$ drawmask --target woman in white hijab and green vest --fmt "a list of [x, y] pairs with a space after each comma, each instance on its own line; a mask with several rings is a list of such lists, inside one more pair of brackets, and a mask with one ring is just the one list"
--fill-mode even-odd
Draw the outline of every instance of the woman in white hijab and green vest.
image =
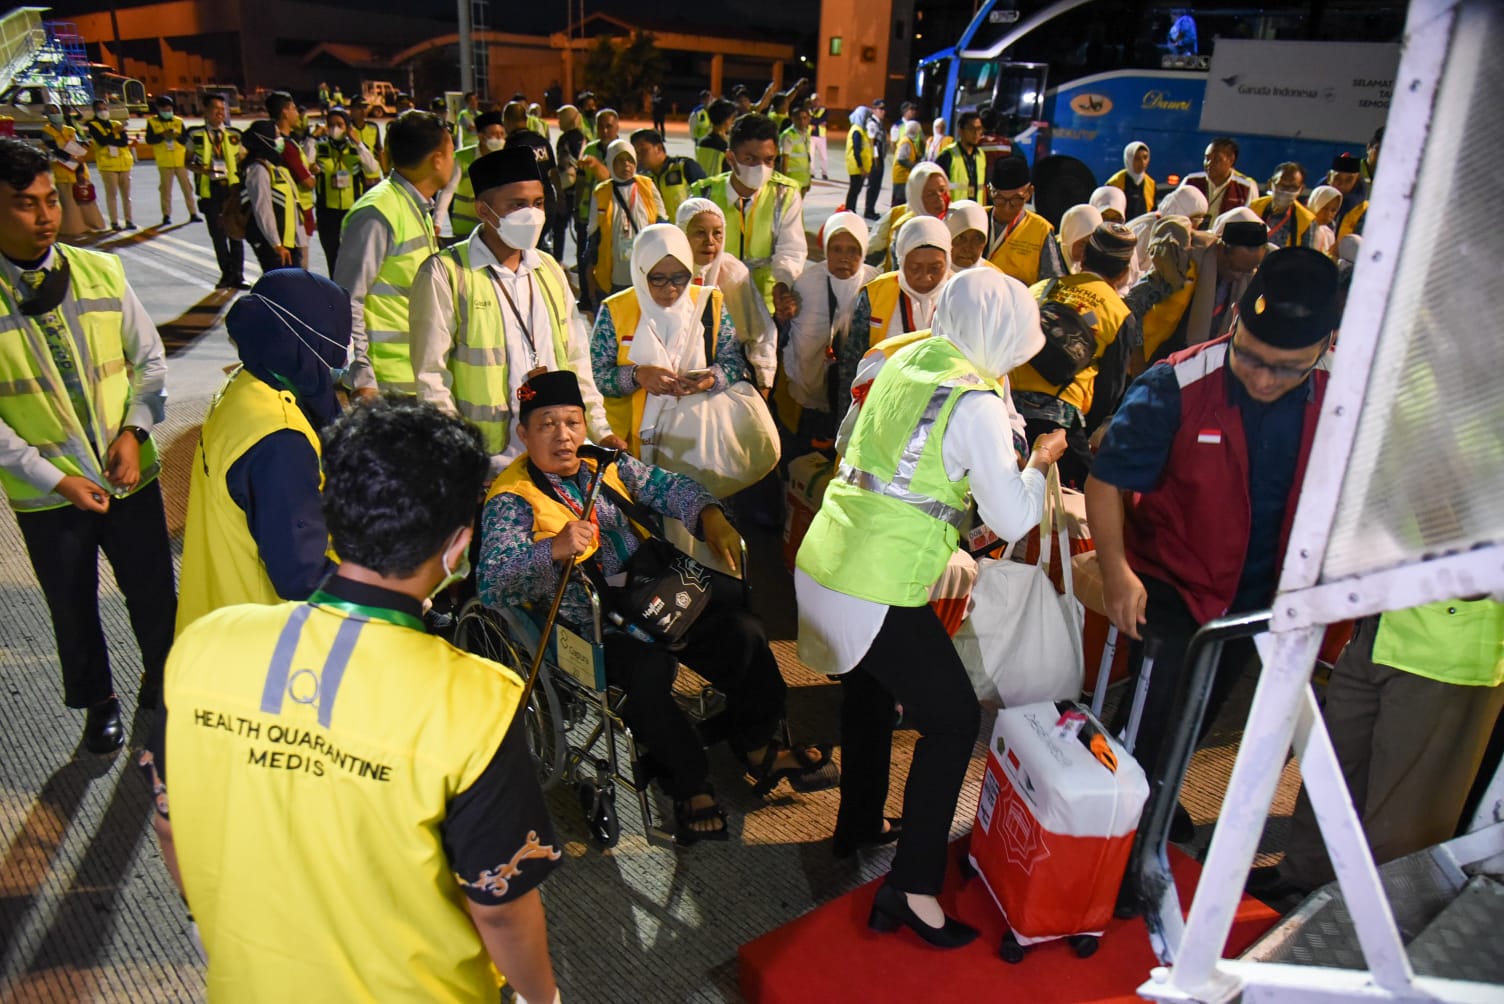
[[[1037, 306], [1025, 287], [990, 269], [971, 269], [950, 280], [939, 295], [931, 336], [904, 348], [883, 366], [865, 399], [836, 475], [798, 553], [795, 581], [800, 616], [799, 656], [808, 666], [839, 677], [843, 686], [841, 799], [832, 850], [839, 856], [897, 839], [893, 866], [872, 907], [868, 926], [883, 932], [905, 925], [935, 948], [956, 948], [976, 938], [976, 929], [945, 915], [936, 898], [943, 886], [949, 830], [981, 718], [969, 677], [929, 600], [929, 591], [958, 545], [958, 526], [973, 496], [984, 521], [1004, 539], [1019, 539], [1040, 521], [1044, 503], [1045, 471], [1066, 449], [1063, 433], [1043, 436], [1020, 473], [1002, 391], [1004, 376], [1043, 346]], [[905, 723], [920, 733], [906, 785], [902, 818], [885, 818], [894, 702], [904, 708]], [[899, 462], [916, 449], [919, 458], [912, 468]]]

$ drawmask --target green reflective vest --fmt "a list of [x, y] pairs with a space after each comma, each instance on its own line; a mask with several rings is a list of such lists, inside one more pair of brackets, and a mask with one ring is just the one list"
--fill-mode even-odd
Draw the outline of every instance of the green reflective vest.
[[[383, 152], [379, 128], [376, 123], [368, 121], [363, 126], [357, 127], [351, 124], [351, 132], [358, 135], [379, 166]], [[367, 187], [371, 187], [381, 179], [379, 172], [374, 174], [368, 172], [364, 176], [368, 183]]]
[[812, 177], [810, 161], [810, 134], [797, 128], [785, 129], [780, 138], [780, 145], [783, 156], [783, 172], [793, 180], [802, 191], [809, 188], [812, 183]]
[[[260, 164], [268, 171], [272, 212], [278, 233], [263, 236], [283, 247], [291, 248], [296, 246], [296, 227], [298, 223], [298, 190], [289, 169], [280, 163], [260, 159]], [[255, 225], [254, 209], [251, 204], [251, 195], [248, 188], [242, 187], [240, 196], [242, 206], [251, 224]]]
[[975, 391], [999, 392], [999, 385], [981, 376], [950, 341], [930, 337], [903, 348], [884, 365], [866, 397], [841, 464], [799, 550], [796, 566], [826, 587], [845, 594], [892, 606], [915, 607], [928, 603], [929, 590], [942, 573], [959, 540], [958, 530], [969, 507], [969, 479], [951, 481], [943, 465], [942, 445], [948, 421], [963, 393]]
[[[987, 199], [986, 195], [987, 173], [986, 155], [977, 147], [969, 157], [957, 143], [949, 149], [949, 173], [948, 177], [952, 202], [968, 199], [985, 204]], [[968, 159], [974, 173], [968, 175]]]
[[[585, 157], [593, 157], [603, 162], [605, 161], [605, 145], [598, 140], [592, 138], [584, 147], [581, 152], [581, 160]], [[588, 222], [593, 207], [591, 198], [582, 196], [576, 207], [577, 216], [582, 223]], [[586, 188], [582, 191], [592, 192], [598, 183], [594, 175], [585, 169], [581, 168], [581, 175], [587, 179]], [[607, 170], [611, 169], [608, 163]]]
[[689, 119], [690, 138], [692, 142], [697, 144], [700, 140], [709, 135], [711, 128], [711, 122], [708, 112], [704, 106], [698, 106], [691, 113]]
[[726, 221], [724, 251], [742, 261], [748, 268], [769, 309], [773, 309], [772, 291], [774, 280], [771, 264], [776, 245], [778, 222], [791, 201], [798, 208], [799, 184], [787, 176], [776, 172], [753, 197], [748, 211], [744, 213], [739, 206], [740, 197], [731, 186], [731, 172], [725, 172], [695, 183], [691, 189], [692, 195], [709, 199], [721, 209]]
[[368, 357], [378, 384], [383, 388], [412, 393], [416, 388], [410, 355], [408, 306], [410, 290], [419, 267], [438, 248], [431, 215], [424, 211], [413, 194], [392, 174], [359, 198], [342, 222], [342, 235], [355, 213], [368, 207], [379, 213], [387, 222], [392, 232], [392, 245], [364, 299], [364, 316], [368, 345]]
[[[0, 419], [58, 469], [60, 476], [83, 476], [112, 492], [106, 473], [105, 453], [126, 422], [132, 399], [131, 379], [122, 338], [125, 274], [119, 257], [57, 244], [54, 250], [68, 261], [71, 277], [68, 295], [77, 307], [78, 327], [70, 341], [74, 363], [89, 399], [88, 430], [76, 411], [39, 321], [19, 313], [20, 292], [0, 279], [0, 392]], [[15, 511], [32, 511], [59, 508], [72, 504], [50, 489], [41, 489], [0, 467], [0, 484]], [[149, 437], [140, 450], [141, 487], [153, 481], [159, 470], [155, 443]]]
[[[494, 456], [504, 452], [509, 441], [512, 404], [509, 395], [506, 330], [511, 313], [502, 301], [489, 267], [471, 268], [468, 240], [445, 249], [435, 259], [446, 270], [454, 299], [456, 325], [448, 365], [452, 380], [451, 391], [459, 415], [478, 427], [484, 436], [487, 451]], [[566, 276], [556, 260], [540, 250], [541, 266], [531, 272], [546, 305], [556, 369], [567, 369], [571, 294]]]
[[[724, 137], [717, 135], [712, 137], [708, 136], [697, 144], [695, 150], [695, 159], [707, 175], [712, 177], [724, 173], [728, 166], [728, 148]], [[708, 142], [713, 139], [719, 142]]]
[[666, 158], [662, 171], [653, 177], [664, 203], [667, 222], [675, 222], [678, 207], [689, 198], [690, 180], [685, 168], [688, 158], [676, 156]]
[[1455, 685], [1492, 687], [1504, 683], [1504, 604], [1488, 599], [1469, 601], [1454, 599], [1382, 614], [1373, 644], [1372, 661], [1430, 679]]
[[185, 139], [193, 162], [213, 169], [223, 165], [224, 175], [222, 179], [212, 179], [210, 173], [195, 174], [195, 190], [199, 199], [211, 198], [211, 180], [222, 180], [229, 186], [240, 184], [240, 160], [243, 150], [242, 132], [226, 125], [220, 128], [220, 139], [217, 146], [208, 126], [199, 126], [189, 130]]
[[453, 234], [457, 238], [464, 238], [469, 236], [480, 223], [475, 207], [475, 200], [472, 183], [468, 173], [470, 167], [478, 155], [478, 146], [472, 145], [457, 150], [455, 154], [456, 166], [460, 173], [460, 178], [450, 208], [450, 218]]
[[317, 175], [317, 208], [348, 211], [352, 207], [357, 196], [357, 183], [363, 172], [357, 147], [347, 140], [336, 143], [324, 139], [317, 144], [316, 161], [320, 169]]

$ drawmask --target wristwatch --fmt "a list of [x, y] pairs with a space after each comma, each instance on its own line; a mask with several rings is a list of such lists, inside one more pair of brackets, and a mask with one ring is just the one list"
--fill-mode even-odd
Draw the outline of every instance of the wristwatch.
[[122, 427], [122, 432], [128, 432], [132, 434], [139, 444], [144, 444], [150, 435], [148, 431], [138, 426], [130, 425]]

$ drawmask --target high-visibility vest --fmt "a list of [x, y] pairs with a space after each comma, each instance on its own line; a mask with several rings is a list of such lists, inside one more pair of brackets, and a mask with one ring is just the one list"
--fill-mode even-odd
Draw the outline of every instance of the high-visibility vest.
[[665, 206], [666, 219], [671, 222], [675, 220], [678, 207], [689, 198], [690, 179], [685, 166], [689, 161], [687, 157], [671, 156], [666, 159], [662, 170], [653, 179], [656, 184]]
[[368, 355], [377, 381], [382, 387], [412, 393], [416, 390], [410, 355], [409, 314], [409, 293], [419, 267], [438, 247], [432, 217], [394, 176], [389, 176], [359, 198], [342, 222], [342, 235], [356, 213], [368, 207], [383, 216], [391, 231], [392, 245], [364, 299], [364, 317], [369, 344]]
[[689, 117], [689, 127], [691, 141], [696, 144], [711, 132], [711, 124], [708, 110], [703, 106], [697, 106], [691, 113]]
[[1477, 600], [1453, 599], [1382, 613], [1373, 644], [1372, 661], [1423, 677], [1458, 686], [1494, 687], [1504, 683], [1504, 604], [1488, 598]]
[[[18, 308], [23, 293], [0, 278], [0, 387], [0, 420], [59, 470], [59, 476], [83, 476], [112, 492], [105, 473], [107, 448], [118, 437], [131, 409], [132, 391], [123, 339], [123, 300], [127, 286], [120, 257], [56, 243], [54, 252], [63, 256], [70, 269], [69, 295], [77, 308], [78, 328], [69, 340], [75, 367], [89, 400], [88, 429], [77, 412], [39, 321], [21, 314]], [[1, 467], [0, 482], [13, 510], [34, 511], [64, 507], [72, 503], [50, 488], [39, 488]], [[158, 473], [157, 450], [150, 436], [140, 447], [141, 488], [152, 481]]]
[[114, 121], [101, 122], [96, 119], [87, 123], [89, 137], [94, 145], [94, 156], [96, 165], [103, 171], [129, 171], [134, 164], [134, 156], [131, 149], [131, 142], [126, 132], [126, 123]]
[[810, 158], [810, 134], [797, 128], [786, 129], [780, 137], [780, 145], [784, 160], [783, 166], [785, 175], [792, 179], [801, 190], [809, 188], [812, 183], [812, 176]]
[[477, 145], [463, 147], [455, 152], [456, 166], [461, 175], [450, 208], [450, 218], [453, 234], [457, 239], [468, 237], [480, 223], [476, 209], [472, 182], [469, 176], [469, 168], [480, 152]]
[[[1085, 318], [1090, 314], [1095, 314], [1096, 324], [1092, 326], [1096, 344], [1094, 359], [1101, 357], [1108, 346], [1114, 342], [1123, 323], [1131, 316], [1131, 312], [1112, 286], [1093, 273], [1083, 272], [1036, 283], [1030, 290], [1036, 301], [1061, 303], [1072, 307]], [[1060, 400], [1077, 408], [1083, 416], [1091, 410], [1098, 367], [1095, 361], [1084, 369], [1063, 389], [1047, 381], [1027, 362], [1009, 373], [1009, 384], [1014, 391], [1026, 391], [1057, 395]]]
[[[597, 140], [593, 139], [584, 146], [581, 152], [580, 159], [587, 157], [593, 157], [603, 162], [605, 161], [605, 147]], [[581, 198], [577, 208], [578, 219], [583, 223], [588, 223], [592, 205], [591, 199]], [[590, 180], [586, 182], [592, 192], [597, 182]], [[594, 176], [581, 169], [585, 178], [592, 179]], [[609, 174], [611, 165], [606, 164]]]
[[[1039, 261], [1042, 247], [1046, 241], [1053, 239], [1054, 228], [1047, 220], [1032, 211], [1024, 210], [1025, 216], [996, 250], [988, 258], [1008, 275], [1030, 286], [1039, 280]], [[994, 220], [991, 225], [997, 226]]]
[[[453, 298], [456, 327], [447, 364], [451, 375], [451, 391], [458, 414], [482, 431], [488, 453], [495, 456], [507, 450], [514, 407], [509, 395], [509, 365], [506, 330], [514, 322], [509, 308], [501, 301], [490, 267], [471, 267], [469, 241], [462, 241], [440, 252], [434, 259], [446, 271]], [[571, 291], [561, 266], [547, 253], [536, 251], [543, 263], [530, 273], [539, 288], [550, 322], [549, 332], [557, 368], [567, 368]], [[526, 304], [518, 303], [518, 310], [527, 310]], [[534, 332], [535, 339], [544, 333]]]
[[[529, 503], [533, 514], [533, 539], [535, 543], [555, 537], [563, 530], [566, 524], [579, 519], [578, 515], [536, 486], [528, 471], [529, 456], [523, 455], [514, 460], [493, 482], [487, 494], [486, 502], [502, 494], [513, 494]], [[602, 475], [604, 485], [628, 500], [633, 497], [621, 479], [615, 464], [607, 466]], [[598, 534], [575, 559], [575, 564], [582, 564], [599, 549]], [[592, 471], [596, 468], [592, 461], [581, 460], [583, 464]]]
[[[1314, 223], [1314, 214], [1305, 206], [1295, 201], [1291, 206], [1293, 216], [1292, 225], [1286, 229], [1284, 239], [1286, 247], [1307, 247], [1312, 245], [1308, 241], [1313, 240], [1312, 227]], [[1269, 223], [1268, 215], [1273, 197], [1265, 196], [1254, 200], [1247, 208]]]
[[549, 139], [549, 130], [547, 125], [541, 117], [534, 115], [527, 116], [527, 128], [544, 138], [545, 140]]
[[[920, 161], [922, 150], [910, 137], [905, 136], [900, 138], [895, 150], [895, 156], [891, 172], [893, 184], [902, 186], [906, 184], [914, 168]], [[906, 147], [910, 162], [907, 166], [900, 161]]]
[[848, 175], [852, 177], [868, 175], [872, 169], [874, 158], [872, 142], [860, 126], [852, 126], [848, 133], [845, 158]]
[[773, 309], [772, 289], [775, 283], [772, 271], [772, 257], [776, 249], [778, 224], [790, 204], [799, 211], [799, 185], [792, 178], [775, 171], [769, 180], [753, 197], [750, 213], [745, 222], [738, 206], [740, 197], [731, 186], [732, 173], [728, 172], [696, 182], [692, 189], [693, 195], [710, 199], [721, 209], [725, 218], [725, 251], [741, 260], [748, 268], [769, 309]]
[[[384, 152], [381, 141], [379, 128], [376, 123], [367, 121], [362, 127], [357, 127], [351, 124], [351, 132], [359, 136], [379, 167]], [[378, 169], [376, 173], [366, 172], [365, 177], [368, 182], [374, 183], [380, 180], [381, 175]]]
[[164, 121], [154, 116], [148, 119], [148, 126], [161, 140], [151, 144], [156, 164], [160, 169], [176, 169], [185, 165], [186, 152], [183, 137], [187, 130], [186, 124], [182, 119], [175, 116], [169, 121]]
[[[1142, 190], [1146, 207], [1144, 212], [1153, 212], [1156, 202], [1156, 185], [1153, 178], [1145, 174], [1142, 183]], [[1127, 170], [1120, 170], [1109, 178], [1105, 184], [1117, 188], [1126, 192], [1129, 179]]]
[[[281, 163], [262, 159], [256, 162], [268, 171], [273, 214], [278, 230], [277, 234], [261, 235], [269, 240], [273, 240], [280, 246], [291, 248], [296, 246], [297, 202], [297, 187], [288, 168]], [[241, 204], [253, 226], [255, 218], [248, 188], [243, 187], [241, 191]], [[247, 165], [246, 171], [250, 170], [253, 165]]]
[[777, 130], [781, 133], [785, 124], [789, 118], [788, 114], [779, 112], [769, 111], [766, 116], [773, 122]]
[[[646, 401], [646, 392], [640, 386], [627, 396], [604, 396], [604, 404], [608, 421], [613, 433], [628, 442], [630, 452], [635, 456], [641, 456], [640, 429]], [[641, 308], [634, 289], [627, 289], [606, 298], [604, 304], [612, 321], [617, 342], [616, 366], [630, 365], [629, 353], [641, 315]], [[724, 296], [718, 288], [689, 285], [685, 295], [691, 296], [700, 315], [704, 312], [702, 297], [708, 292], [712, 299], [711, 312], [715, 319], [715, 329], [711, 334], [711, 345], [718, 345]], [[706, 360], [707, 367], [715, 362], [714, 358]]]
[[952, 481], [943, 463], [942, 446], [947, 425], [963, 393], [999, 391], [999, 384], [981, 375], [949, 340], [929, 337], [904, 348], [887, 361], [869, 390], [837, 472], [799, 550], [795, 565], [820, 584], [844, 594], [894, 606], [917, 607], [927, 603], [930, 587], [938, 580], [955, 548], [970, 504], [969, 478]]
[[[48, 123], [43, 126], [43, 133], [51, 141], [53, 148], [61, 151], [65, 145], [76, 141], [77, 131], [71, 126], [56, 127]], [[61, 160], [53, 159], [50, 161], [55, 185], [73, 185], [77, 180], [77, 170], [67, 167]]]
[[250, 449], [270, 435], [287, 430], [303, 434], [317, 456], [321, 456], [320, 438], [298, 406], [294, 393], [269, 386], [242, 367], [234, 372], [212, 401], [206, 414], [192, 464], [183, 546], [176, 628], [177, 635], [200, 617], [222, 607], [242, 603], [276, 604], [282, 602], [268, 575], [244, 511], [231, 497], [227, 483], [228, 472]]
[[1363, 223], [1369, 204], [1366, 200], [1349, 210], [1344, 216], [1338, 229], [1337, 244], [1339, 245], [1343, 239], [1351, 234], [1362, 234]]
[[[613, 256], [613, 243], [616, 232], [616, 217], [620, 209], [613, 194], [614, 183], [609, 180], [596, 185], [593, 200], [597, 221], [596, 231], [599, 236], [599, 244], [593, 272], [597, 287], [602, 293], [612, 290]], [[650, 208], [650, 215], [655, 215], [655, 186], [653, 180], [645, 175], [637, 175], [632, 179], [635, 198]]]
[[[727, 171], [729, 163], [728, 148], [720, 145], [711, 145], [703, 140], [696, 145], [695, 152], [695, 159], [707, 176], [715, 176]], [[706, 136], [706, 140], [713, 138], [717, 139], [724, 143], [725, 139], [717, 135], [713, 137]]]
[[898, 282], [898, 272], [892, 271], [877, 276], [863, 287], [868, 297], [870, 309], [869, 346], [914, 329], [909, 328], [904, 309], [907, 301]]
[[[468, 900], [446, 854], [443, 827], [449, 804], [480, 780], [514, 722], [523, 690], [518, 670], [467, 653], [428, 633], [410, 613], [333, 601], [226, 607], [200, 618], [176, 639], [165, 670], [166, 746], [171, 752], [172, 826], [183, 887], [208, 955], [207, 996], [231, 1004], [299, 998], [333, 1001], [443, 1000], [479, 1004], [496, 1000], [500, 982], [467, 909]], [[514, 861], [524, 872], [560, 855], [551, 844], [519, 846]]]
[[986, 201], [986, 156], [980, 148], [974, 149], [969, 157], [975, 178], [967, 173], [968, 156], [960, 145], [956, 144], [949, 149], [949, 173], [948, 177], [952, 202], [969, 198], [980, 203]]
[[1142, 322], [1143, 354], [1145, 361], [1152, 361], [1161, 346], [1173, 337], [1180, 328], [1195, 291], [1197, 275], [1196, 262], [1191, 260], [1185, 281], [1181, 288], [1156, 304], [1145, 313]]
[[[226, 176], [222, 180], [228, 187], [240, 184], [240, 158], [243, 148], [243, 137], [241, 131], [224, 125], [220, 130], [222, 136], [218, 153], [216, 153], [210, 129], [206, 126], [198, 126], [189, 130], [186, 137], [186, 143], [193, 152], [196, 162], [211, 169], [217, 160], [223, 162]], [[211, 193], [211, 174], [203, 173], [196, 176], [196, 189], [199, 199], [209, 198]]]
[[349, 211], [357, 197], [357, 180], [363, 172], [359, 154], [355, 145], [347, 139], [337, 144], [327, 139], [317, 143], [316, 162], [320, 168], [317, 178], [318, 208]]

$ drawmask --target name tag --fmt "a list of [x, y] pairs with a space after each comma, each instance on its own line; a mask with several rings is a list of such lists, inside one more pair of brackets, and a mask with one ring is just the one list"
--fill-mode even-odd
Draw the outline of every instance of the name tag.
[[225, 159], [217, 158], [212, 161], [211, 168], [211, 173], [214, 178], [222, 178], [227, 176], [227, 168]]
[[337, 189], [346, 189], [352, 187], [352, 176], [350, 172], [345, 170], [338, 170], [334, 176], [334, 187]]
[[626, 262], [630, 262], [635, 237], [627, 235], [620, 235], [616, 243], [618, 251], [617, 257], [619, 261]]
[[170, 138], [165, 141], [164, 146], [165, 150], [170, 151], [174, 151], [177, 146], [176, 141]]
[[1222, 443], [1222, 435], [1220, 431], [1215, 429], [1203, 429], [1198, 434], [1197, 440], [1198, 444], [1209, 444], [1218, 445]]
[[119, 157], [123, 151], [121, 147], [115, 146], [109, 146], [106, 148], [110, 157]]

